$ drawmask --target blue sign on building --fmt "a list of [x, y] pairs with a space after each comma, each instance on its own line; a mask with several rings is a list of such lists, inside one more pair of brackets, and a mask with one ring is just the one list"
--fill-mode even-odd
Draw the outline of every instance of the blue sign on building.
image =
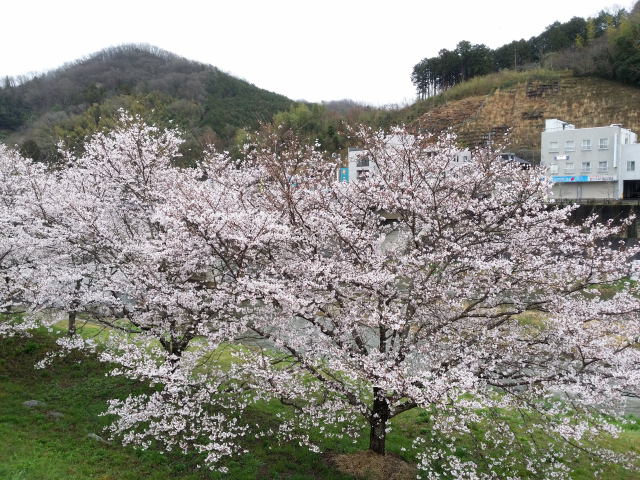
[[554, 182], [558, 183], [577, 182], [588, 182], [590, 177], [586, 176], [552, 176], [551, 179]]
[[339, 181], [342, 182], [349, 182], [349, 168], [347, 167], [342, 167], [340, 168], [339, 169]]

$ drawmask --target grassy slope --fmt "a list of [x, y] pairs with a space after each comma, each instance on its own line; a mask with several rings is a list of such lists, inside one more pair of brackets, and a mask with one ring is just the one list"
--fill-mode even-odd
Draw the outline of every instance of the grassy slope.
[[[163, 455], [155, 451], [140, 451], [115, 445], [109, 445], [87, 438], [88, 433], [100, 434], [108, 419], [97, 415], [105, 409], [107, 399], [117, 396], [123, 396], [140, 387], [126, 380], [105, 376], [106, 367], [93, 359], [84, 358], [81, 363], [58, 363], [45, 370], [34, 370], [33, 365], [52, 344], [52, 337], [44, 335], [38, 335], [31, 339], [12, 339], [0, 341], [0, 480], [132, 480], [136, 479], [155, 480], [167, 479], [186, 480], [227, 478], [240, 479], [313, 479], [349, 479], [328, 465], [321, 456], [302, 448], [272, 445], [267, 439], [250, 446], [251, 454], [240, 457], [229, 464], [229, 476], [210, 473], [196, 468], [194, 458], [178, 454]], [[23, 401], [34, 399], [46, 402], [46, 406], [30, 409], [23, 406]], [[55, 419], [46, 414], [50, 410], [61, 412], [65, 415], [63, 419]], [[363, 446], [335, 445], [342, 450]], [[256, 415], [268, 416], [271, 412], [266, 408]]]
[[[245, 446], [252, 452], [228, 463], [230, 470], [227, 476], [196, 469], [196, 458], [176, 453], [162, 455], [156, 451], [139, 451], [113, 444], [104, 444], [88, 438], [89, 433], [99, 433], [109, 420], [97, 415], [105, 409], [107, 399], [124, 396], [143, 387], [129, 381], [105, 376], [106, 368], [94, 359], [77, 357], [75, 362], [57, 362], [53, 367], [43, 370], [34, 370], [33, 365], [53, 343], [52, 335], [38, 334], [30, 339], [0, 339], [0, 480], [124, 480], [144, 478], [148, 480], [174, 479], [179, 480], [230, 479], [352, 479], [337, 471], [325, 461], [323, 456], [289, 445], [280, 446], [266, 439]], [[421, 412], [411, 411], [397, 418], [388, 439], [388, 451], [399, 455], [403, 448], [409, 448], [412, 439], [423, 426]], [[366, 449], [366, 434], [354, 444], [349, 439], [322, 443], [323, 450], [331, 452], [350, 452]], [[615, 447], [640, 451], [640, 425], [636, 425], [615, 442]], [[265, 405], [252, 413], [262, 424], [268, 424], [280, 408], [275, 405]], [[606, 478], [629, 480], [637, 477], [608, 466]], [[593, 478], [591, 468], [585, 463], [578, 463], [576, 479], [585, 480]], [[46, 402], [46, 406], [28, 409], [21, 403], [34, 399]], [[52, 410], [64, 413], [64, 418], [54, 419], [46, 413]]]

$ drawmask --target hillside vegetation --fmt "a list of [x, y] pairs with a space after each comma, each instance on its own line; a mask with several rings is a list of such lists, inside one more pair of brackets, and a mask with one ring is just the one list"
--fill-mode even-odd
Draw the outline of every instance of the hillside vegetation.
[[[385, 130], [399, 123], [410, 124], [425, 132], [437, 133], [450, 127], [459, 134], [462, 145], [471, 146], [499, 138], [510, 131], [509, 148], [530, 161], [538, 161], [540, 136], [546, 118], [557, 117], [583, 127], [618, 123], [639, 132], [638, 110], [640, 103], [640, 48], [640, 2], [630, 11], [602, 12], [596, 17], [552, 24], [535, 38], [510, 42], [494, 51], [462, 40], [454, 51], [441, 50], [438, 57], [424, 59], [415, 67], [412, 78], [422, 100], [405, 109], [367, 107], [348, 100], [315, 104], [293, 101], [222, 72], [215, 67], [192, 61], [147, 45], [127, 45], [110, 48], [33, 78], [6, 78], [0, 86], [0, 142], [18, 146], [23, 155], [40, 161], [57, 162], [59, 142], [77, 152], [91, 133], [113, 129], [122, 108], [162, 127], [178, 127], [186, 140], [181, 148], [182, 164], [191, 165], [209, 145], [235, 152], [249, 139], [250, 132], [264, 125], [277, 125], [311, 143], [316, 141], [328, 154], [343, 153], [351, 143], [347, 127], [362, 123]], [[514, 66], [523, 70], [505, 70]]]
[[113, 126], [120, 107], [142, 115], [150, 121], [166, 126], [177, 126], [189, 134], [190, 140], [184, 149], [184, 154], [208, 144], [230, 145], [240, 128], [257, 128], [261, 122], [269, 122], [275, 113], [289, 108], [293, 102], [285, 97], [259, 88], [245, 81], [227, 74], [212, 66], [189, 60], [153, 47], [142, 45], [126, 45], [107, 49], [42, 75], [31, 78], [5, 79], [0, 92], [0, 140], [10, 144], [18, 144], [26, 155], [44, 161], [55, 160], [57, 154], [55, 146], [60, 140], [73, 147], [82, 143], [87, 135]]

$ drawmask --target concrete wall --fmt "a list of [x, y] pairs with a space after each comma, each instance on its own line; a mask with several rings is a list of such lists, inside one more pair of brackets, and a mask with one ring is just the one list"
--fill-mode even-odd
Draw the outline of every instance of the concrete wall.
[[[636, 143], [632, 144], [623, 144], [621, 150], [621, 167], [620, 172], [623, 179], [627, 180], [636, 179], [640, 179], [640, 144]], [[633, 170], [629, 170], [628, 162], [632, 161], [635, 162]]]
[[633, 239], [635, 242], [640, 236], [640, 203], [632, 204], [626, 204], [621, 203], [617, 204], [609, 204], [605, 205], [591, 204], [585, 204], [579, 205], [577, 209], [572, 212], [571, 218], [573, 222], [580, 224], [588, 217], [595, 214], [598, 218], [598, 222], [603, 223], [613, 219], [614, 225], [618, 225], [627, 218], [632, 215], [636, 217], [636, 219], [619, 238]]
[[565, 182], [561, 183], [554, 183], [552, 191], [555, 198], [560, 199], [615, 199], [619, 198], [617, 182]]

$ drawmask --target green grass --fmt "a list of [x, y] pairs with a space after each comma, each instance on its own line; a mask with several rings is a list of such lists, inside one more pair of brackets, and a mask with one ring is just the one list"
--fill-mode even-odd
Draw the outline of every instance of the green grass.
[[[0, 480], [130, 480], [143, 478], [147, 480], [174, 479], [178, 480], [229, 479], [329, 479], [344, 480], [352, 478], [335, 470], [321, 454], [316, 454], [296, 445], [281, 445], [266, 437], [244, 445], [251, 453], [226, 461], [229, 473], [224, 475], [197, 468], [197, 456], [178, 453], [163, 454], [156, 450], [141, 451], [115, 444], [106, 444], [87, 438], [88, 433], [100, 434], [110, 419], [98, 415], [106, 408], [107, 399], [147, 391], [144, 385], [120, 378], [104, 376], [109, 368], [92, 357], [78, 354], [56, 362], [45, 370], [35, 370], [32, 365], [54, 346], [54, 336], [41, 332], [30, 338], [0, 339]], [[424, 411], [413, 410], [396, 417], [387, 441], [388, 451], [410, 460], [408, 454], [413, 439], [428, 426], [428, 416]], [[249, 419], [269, 427], [276, 427], [275, 413], [283, 413], [283, 407], [275, 402], [261, 404], [248, 411]], [[606, 441], [616, 450], [633, 450], [640, 454], [640, 422], [636, 422], [626, 428], [622, 438]], [[367, 434], [363, 435], [355, 444], [350, 438], [321, 441], [323, 451], [343, 453], [367, 449]], [[593, 479], [593, 469], [585, 460], [575, 459], [576, 480]], [[630, 480], [638, 477], [613, 466], [607, 466], [605, 479]], [[22, 402], [34, 399], [46, 402], [44, 407], [26, 408]], [[47, 411], [63, 412], [64, 418], [54, 419]], [[317, 432], [311, 432], [312, 437], [318, 437]]]
[[[250, 453], [227, 462], [230, 473], [223, 475], [196, 468], [196, 457], [177, 453], [165, 454], [153, 450], [142, 451], [113, 444], [106, 444], [87, 438], [88, 433], [101, 434], [102, 429], [110, 420], [99, 415], [106, 407], [107, 400], [114, 397], [123, 397], [135, 391], [143, 391], [144, 387], [131, 381], [105, 376], [107, 367], [90, 357], [72, 357], [43, 370], [35, 370], [33, 366], [53, 344], [53, 338], [46, 334], [36, 334], [32, 339], [16, 338], [0, 340], [0, 480], [138, 480], [142, 478], [146, 480], [255, 479], [350, 479], [327, 464], [322, 456], [290, 445], [278, 445], [268, 439], [262, 439], [249, 446]], [[365, 448], [363, 444], [353, 445], [345, 440], [344, 445], [333, 444], [340, 451]], [[28, 409], [22, 403], [33, 399], [43, 401], [47, 406]], [[273, 413], [273, 406], [265, 406], [262, 410], [252, 414], [268, 419]], [[51, 418], [46, 411], [57, 411], [66, 415], [60, 419]]]

